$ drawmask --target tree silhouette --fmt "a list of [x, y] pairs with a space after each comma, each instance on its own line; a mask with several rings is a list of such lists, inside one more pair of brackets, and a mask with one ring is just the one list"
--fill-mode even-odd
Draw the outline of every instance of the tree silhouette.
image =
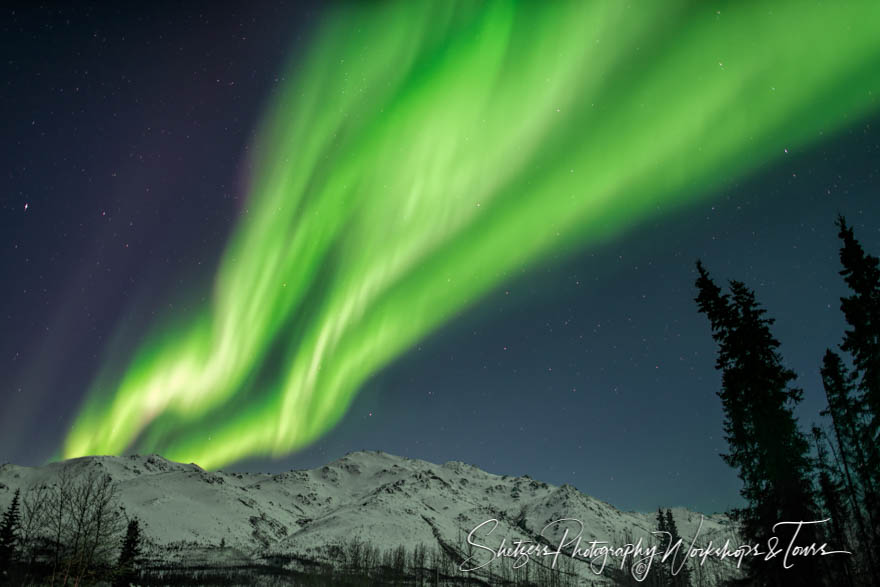
[[[848, 518], [842, 522], [855, 526], [858, 538], [852, 543], [858, 547], [855, 556], [864, 560], [863, 566], [874, 578], [874, 583], [880, 581], [875, 550], [871, 545], [875, 535], [877, 494], [866, 447], [870, 445], [869, 432], [865, 424], [862, 402], [856, 393], [855, 378], [847, 369], [839, 355], [828, 349], [823, 359], [821, 373], [828, 406], [821, 414], [831, 417], [838, 472], [846, 497], [845, 501]], [[821, 472], [819, 482], [822, 489]]]
[[140, 532], [139, 521], [135, 518], [128, 523], [126, 535], [123, 541], [119, 559], [117, 566], [117, 579], [115, 583], [116, 586], [123, 587], [130, 585], [136, 577], [137, 571], [137, 559], [140, 554], [142, 537]]
[[[853, 293], [841, 299], [841, 309], [850, 328], [845, 332], [841, 349], [851, 354], [855, 369], [857, 386], [863, 395], [868, 410], [870, 439], [875, 447], [880, 433], [880, 261], [877, 257], [867, 254], [855, 237], [852, 227], [847, 225], [844, 217], [840, 216], [837, 221], [839, 237], [844, 242], [839, 254], [843, 268], [840, 273]], [[878, 451], [874, 448], [872, 457], [876, 460]]]
[[[827, 439], [819, 427], [813, 426], [811, 430], [815, 445], [817, 457], [817, 477], [821, 500], [830, 523], [826, 528], [826, 537], [833, 543], [835, 548], [851, 552], [846, 525], [851, 516], [844, 496], [843, 483], [836, 477], [832, 468], [828, 462], [826, 445]], [[853, 584], [849, 566], [849, 559], [841, 557], [833, 557], [828, 561], [827, 570], [831, 574], [834, 585], [848, 586]]]
[[880, 438], [880, 259], [866, 252], [843, 216], [839, 216], [836, 223], [841, 244], [839, 256], [842, 267], [840, 273], [850, 290], [850, 295], [841, 298], [841, 309], [848, 325], [839, 349], [848, 354], [853, 368], [848, 370], [842, 358], [830, 351], [826, 352], [822, 373], [828, 404], [823, 414], [831, 416], [838, 448], [841, 475], [845, 483], [854, 520], [858, 527], [858, 550], [864, 561], [861, 571], [867, 576], [866, 583], [880, 584], [880, 558], [876, 552], [880, 541]]
[[662, 562], [662, 556], [666, 553], [672, 542], [667, 520], [662, 508], [658, 508], [656, 516], [657, 525], [656, 529], [659, 542], [658, 549], [658, 555], [656, 567], [652, 567], [652, 572], [651, 583], [654, 585], [671, 585], [672, 577], [668, 563]]
[[[765, 545], [771, 537], [778, 536], [781, 542], [789, 539], [772, 529], [778, 522], [816, 521], [816, 509], [811, 483], [812, 464], [808, 454], [809, 446], [797, 423], [792, 409], [801, 401], [802, 391], [790, 385], [796, 378], [795, 373], [782, 365], [779, 344], [770, 331], [773, 321], [759, 305], [752, 290], [739, 281], [730, 281], [730, 294], [722, 293], [702, 264], [698, 261], [697, 308], [708, 317], [718, 349], [716, 367], [722, 374], [722, 386], [719, 392], [724, 414], [724, 430], [729, 449], [722, 457], [728, 465], [736, 469], [743, 485], [740, 493], [748, 504], [731, 512], [741, 524], [743, 535], [751, 542]], [[793, 568], [784, 569], [780, 561], [750, 561], [748, 571], [752, 582], [761, 585], [814, 585], [818, 576], [814, 559], [803, 558]], [[810, 525], [799, 532], [797, 544], [814, 543], [815, 532]]]
[[21, 523], [20, 512], [20, 489], [16, 489], [12, 501], [3, 516], [2, 523], [0, 523], [0, 573], [6, 574], [16, 561]]
[[[677, 560], [668, 559], [668, 563], [670, 567], [670, 585], [678, 587], [686, 587], [690, 585], [690, 570], [686, 563], [681, 565], [680, 560], [686, 555], [681, 553]], [[670, 536], [670, 542], [672, 546], [681, 541], [681, 537], [679, 533], [671, 510], [667, 509], [665, 513], [665, 526]]]

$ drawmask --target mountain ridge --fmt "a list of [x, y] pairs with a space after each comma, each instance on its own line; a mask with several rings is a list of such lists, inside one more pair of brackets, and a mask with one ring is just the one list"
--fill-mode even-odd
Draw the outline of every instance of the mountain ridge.
[[[464, 537], [486, 520], [498, 521], [494, 534], [482, 536], [480, 544], [494, 548], [504, 538], [509, 544], [518, 539], [557, 544], [564, 530], [560, 525], [542, 533], [546, 525], [557, 520], [573, 518], [583, 523], [583, 540], [619, 544], [640, 539], [652, 540], [656, 513], [626, 512], [588, 495], [569, 484], [555, 486], [524, 476], [496, 475], [457, 460], [441, 464], [375, 451], [354, 451], [320, 467], [273, 473], [207, 471], [195, 464], [176, 463], [158, 455], [102, 456], [83, 457], [36, 467], [0, 465], [0, 507], [7, 506], [14, 490], [54, 484], [62, 474], [78, 477], [96, 473], [109, 475], [116, 488], [120, 507], [128, 518], [138, 517], [153, 554], [158, 560], [215, 560], [221, 552], [225, 561], [285, 560], [290, 566], [306, 560], [332, 564], [339, 552], [354, 543], [373, 545], [381, 551], [422, 546], [464, 559], [476, 549]], [[706, 539], [734, 538], [735, 528], [725, 514], [703, 515], [683, 508], [672, 508], [681, 535], [687, 540], [702, 523], [701, 534]], [[585, 563], [573, 566], [580, 577], [603, 581]], [[490, 565], [496, 569], [513, 561], [497, 560]], [[729, 571], [712, 567], [713, 576]]]

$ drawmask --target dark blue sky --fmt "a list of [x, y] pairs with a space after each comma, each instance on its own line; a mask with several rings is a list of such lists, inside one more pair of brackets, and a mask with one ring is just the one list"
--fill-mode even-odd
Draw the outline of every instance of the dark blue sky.
[[[869, 252], [880, 254], [879, 120], [861, 122], [805, 152], [794, 152], [747, 178], [719, 177], [717, 193], [682, 211], [655, 219], [606, 244], [520, 275], [422, 343], [368, 383], [338, 427], [315, 445], [283, 460], [240, 463], [240, 470], [277, 470], [318, 465], [353, 450], [374, 449], [434, 461], [463, 460], [495, 473], [528, 475], [554, 484], [571, 483], [583, 491], [629, 510], [681, 505], [706, 511], [720, 511], [737, 502], [738, 479], [717, 455], [724, 450], [713, 344], [706, 321], [693, 304], [694, 261], [701, 257], [717, 280], [740, 279], [753, 287], [773, 318], [787, 366], [797, 371], [806, 397], [798, 413], [805, 428], [825, 405], [818, 374], [820, 356], [842, 336], [835, 215], [844, 212]], [[248, 175], [248, 146], [261, 113], [291, 56], [307, 37], [320, 8], [272, 2], [232, 10], [213, 3], [118, 9], [92, 7], [3, 9], [3, 91], [0, 97], [4, 182], [0, 203], [2, 309], [0, 413], [0, 460], [37, 465], [57, 449], [90, 382], [111, 352], [126, 353], [168, 310], [185, 311], [193, 291], [204, 291], [240, 208]]]

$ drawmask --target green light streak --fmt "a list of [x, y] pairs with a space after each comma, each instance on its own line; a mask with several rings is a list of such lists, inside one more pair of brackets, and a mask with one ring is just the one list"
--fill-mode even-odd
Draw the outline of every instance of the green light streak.
[[265, 120], [249, 205], [221, 261], [212, 298], [197, 319], [145, 342], [119, 381], [97, 380], [62, 449], [64, 457], [137, 450], [213, 468], [253, 455], [283, 455], [318, 438], [339, 420], [364, 381], [419, 340], [504, 281], [540, 260], [588, 246], [712, 191], [720, 179], [738, 176], [857, 120], [876, 107], [880, 80], [880, 2], [821, 3], [800, 0], [774, 3], [570, 2], [397, 2], [344, 6], [328, 13], [303, 63], [285, 84]]

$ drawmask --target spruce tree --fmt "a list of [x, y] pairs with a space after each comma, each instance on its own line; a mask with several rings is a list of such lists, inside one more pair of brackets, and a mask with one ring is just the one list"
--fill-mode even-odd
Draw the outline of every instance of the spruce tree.
[[[880, 261], [877, 257], [867, 254], [855, 236], [852, 227], [847, 225], [844, 217], [840, 216], [837, 221], [839, 236], [843, 243], [840, 252], [840, 260], [843, 268], [840, 272], [852, 292], [850, 296], [841, 298], [841, 309], [850, 327], [845, 333], [841, 349], [851, 355], [855, 369], [858, 389], [862, 394], [867, 408], [871, 443], [876, 446], [880, 429]], [[872, 456], [876, 461], [878, 451], [874, 450]]]
[[[844, 550], [852, 553], [848, 538], [847, 525], [850, 514], [844, 494], [844, 485], [828, 462], [825, 435], [819, 427], [813, 426], [811, 430], [815, 445], [817, 458], [817, 478], [821, 499], [826, 517], [829, 518], [828, 526], [824, 528], [826, 541], [831, 544], [834, 550]], [[849, 564], [849, 559], [842, 557], [832, 557], [827, 563], [828, 570], [833, 578], [833, 585], [853, 585]]]
[[[841, 309], [849, 327], [845, 332], [840, 348], [849, 355], [853, 366], [851, 378], [846, 389], [850, 401], [845, 407], [849, 408], [845, 440], [846, 448], [855, 458], [855, 467], [861, 491], [861, 503], [868, 531], [862, 535], [865, 543], [861, 547], [868, 555], [872, 580], [875, 584], [880, 580], [880, 564], [876, 552], [880, 542], [880, 432], [880, 259], [867, 253], [855, 236], [853, 229], [841, 215], [836, 222], [842, 244], [840, 250], [841, 274], [850, 290], [850, 295], [841, 298]], [[829, 396], [829, 411], [834, 419], [835, 409], [831, 399], [838, 399]]]
[[657, 585], [669, 585], [672, 579], [668, 562], [661, 562], [663, 557], [672, 543], [670, 539], [670, 533], [667, 525], [667, 521], [662, 508], [658, 508], [656, 517], [657, 523], [656, 531], [659, 542], [658, 547], [658, 556], [656, 560], [656, 566], [652, 568], [652, 584]]
[[657, 530], [660, 543], [659, 547], [661, 550], [665, 550], [669, 543], [669, 537], [667, 533], [668, 531], [666, 524], [666, 519], [664, 514], [662, 508], [659, 508], [656, 516], [657, 524]]
[[135, 518], [130, 521], [128, 525], [126, 535], [123, 542], [117, 567], [117, 579], [115, 583], [116, 587], [124, 587], [129, 585], [135, 580], [137, 572], [137, 559], [140, 554], [142, 539], [139, 526], [139, 521]]
[[[671, 558], [666, 561], [670, 566], [670, 585], [678, 587], [686, 587], [690, 585], [690, 570], [686, 563], [682, 565], [681, 560], [684, 558], [686, 553], [680, 553], [678, 558], [674, 563]], [[671, 510], [667, 509], [665, 513], [665, 525], [670, 537], [670, 541], [673, 546], [682, 539], [679, 533]], [[671, 573], [677, 569], [677, 573], [673, 574]]]
[[827, 407], [820, 415], [830, 415], [843, 476], [852, 506], [857, 508], [859, 488], [868, 489], [873, 483], [868, 466], [865, 445], [869, 440], [863, 423], [861, 402], [856, 395], [854, 377], [849, 373], [840, 356], [829, 349], [824, 356], [821, 374], [827, 401]]
[[0, 523], [0, 573], [7, 573], [17, 560], [17, 549], [21, 525], [20, 514], [20, 489], [16, 489], [12, 501], [3, 516], [2, 523]]
[[[698, 261], [697, 306], [708, 317], [718, 349], [716, 367], [722, 374], [722, 386], [719, 392], [724, 414], [724, 431], [729, 451], [721, 457], [736, 470], [743, 484], [740, 492], [747, 505], [732, 512], [748, 542], [766, 546], [771, 537], [778, 536], [782, 543], [790, 538], [785, 529], [772, 529], [779, 522], [813, 521], [817, 519], [811, 480], [812, 468], [807, 440], [799, 428], [792, 409], [801, 401], [802, 391], [792, 386], [796, 374], [784, 367], [778, 349], [779, 343], [771, 333], [772, 320], [756, 301], [754, 292], [738, 281], [730, 281], [730, 294], [723, 293]], [[760, 585], [815, 585], [818, 576], [815, 559], [798, 559], [793, 568], [784, 569], [780, 560], [750, 561], [748, 572], [753, 583]], [[809, 545], [815, 541], [815, 527], [805, 526], [799, 533], [798, 545]]]
[[857, 556], [865, 561], [863, 567], [871, 574], [875, 583], [880, 582], [876, 552], [873, 546], [878, 521], [876, 504], [878, 500], [866, 447], [870, 445], [869, 433], [865, 425], [861, 402], [856, 394], [854, 378], [848, 371], [840, 356], [829, 349], [824, 356], [821, 373], [828, 406], [820, 415], [830, 415], [841, 478], [846, 497], [847, 509], [858, 532]]

